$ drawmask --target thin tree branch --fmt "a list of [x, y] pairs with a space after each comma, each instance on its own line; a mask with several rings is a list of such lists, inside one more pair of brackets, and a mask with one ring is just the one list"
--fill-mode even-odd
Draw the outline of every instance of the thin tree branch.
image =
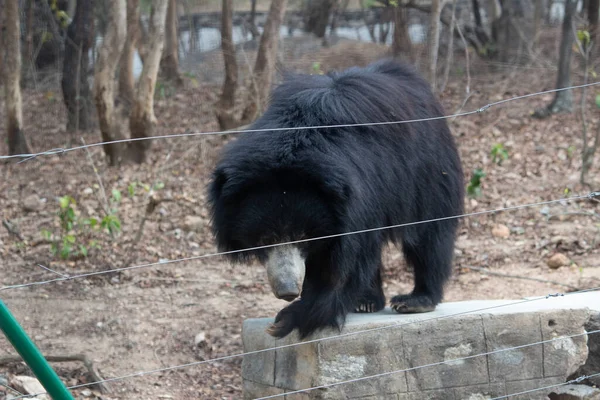
[[[82, 362], [87, 370], [89, 377], [92, 382], [100, 382], [95, 385], [102, 394], [110, 393], [110, 388], [103, 380], [93, 363], [85, 354], [77, 354], [75, 355], [67, 355], [45, 356], [46, 360], [50, 362]], [[24, 360], [19, 356], [15, 356], [9, 355], [7, 356], [0, 356], [0, 366], [5, 366], [9, 364], [21, 362]]]

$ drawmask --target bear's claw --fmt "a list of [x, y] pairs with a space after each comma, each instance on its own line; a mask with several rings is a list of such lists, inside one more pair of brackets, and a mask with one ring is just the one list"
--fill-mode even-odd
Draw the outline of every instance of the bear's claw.
[[293, 330], [286, 326], [287, 325], [284, 321], [280, 321], [270, 325], [266, 330], [266, 333], [276, 338], [281, 338], [285, 336]]
[[363, 303], [356, 307], [354, 310], [355, 313], [373, 313], [378, 311], [377, 309], [377, 305], [373, 302], [366, 302], [368, 303]]
[[391, 308], [398, 313], [420, 313], [431, 312], [435, 310], [436, 306], [430, 298], [426, 296], [422, 295], [400, 295], [392, 298], [391, 301]]

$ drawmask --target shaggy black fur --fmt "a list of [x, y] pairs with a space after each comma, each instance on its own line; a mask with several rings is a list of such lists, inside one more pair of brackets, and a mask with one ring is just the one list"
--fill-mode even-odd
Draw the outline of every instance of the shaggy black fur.
[[[301, 239], [457, 215], [463, 212], [463, 173], [458, 153], [445, 119], [412, 123], [270, 132], [244, 133], [228, 145], [214, 173], [209, 192], [213, 229], [220, 249], [226, 251]], [[393, 297], [391, 307], [402, 313], [431, 311], [442, 299], [444, 285], [450, 275], [458, 219], [449, 220], [307, 242], [300, 245], [306, 259], [306, 272], [301, 297], [279, 312], [270, 333], [281, 338], [297, 328], [302, 339], [322, 327], [341, 327], [350, 311], [372, 312], [381, 310], [385, 304], [381, 278], [383, 245], [388, 241], [401, 245], [406, 259], [414, 267], [415, 285], [412, 293]], [[292, 75], [273, 91], [269, 108], [250, 128], [258, 129], [395, 121], [443, 116], [443, 110], [431, 91], [427, 82], [409, 67], [387, 59], [368, 66], [325, 75]], [[231, 254], [234, 261], [265, 260], [268, 249]]]

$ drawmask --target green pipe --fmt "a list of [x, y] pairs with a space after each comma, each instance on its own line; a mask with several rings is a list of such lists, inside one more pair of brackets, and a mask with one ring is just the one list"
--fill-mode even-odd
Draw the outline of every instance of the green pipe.
[[74, 400], [71, 394], [36, 346], [26, 333], [1, 299], [0, 300], [0, 328], [4, 333], [7, 338], [33, 372], [50, 396], [55, 400]]

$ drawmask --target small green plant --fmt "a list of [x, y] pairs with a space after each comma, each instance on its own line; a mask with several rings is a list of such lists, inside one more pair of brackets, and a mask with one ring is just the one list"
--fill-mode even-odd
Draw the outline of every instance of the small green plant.
[[321, 68], [321, 63], [319, 62], [313, 62], [312, 66], [312, 70], [313, 74], [317, 74], [322, 75], [323, 73], [322, 69]]
[[567, 157], [569, 160], [573, 158], [574, 153], [576, 149], [577, 148], [573, 145], [570, 145], [567, 149]]
[[159, 98], [164, 100], [165, 99], [173, 96], [176, 92], [174, 86], [167, 82], [158, 81], [156, 84], [155, 91], [155, 97]]
[[120, 191], [113, 188], [108, 211], [106, 215], [101, 219], [100, 225], [113, 239], [121, 230], [121, 223], [119, 218], [117, 214], [118, 210], [118, 206], [122, 199], [122, 195]]
[[[72, 196], [66, 195], [58, 199], [59, 210], [57, 212], [59, 227], [56, 232], [52, 232], [47, 229], [41, 229], [41, 235], [50, 243], [52, 255], [65, 259], [77, 257], [88, 257], [89, 249], [100, 248], [98, 241], [103, 236], [108, 236], [113, 241], [123, 229], [119, 215], [119, 207], [122, 201], [123, 195], [121, 191], [115, 188], [111, 192], [111, 196], [107, 200], [108, 204], [104, 203], [102, 208], [104, 212], [102, 218], [88, 217], [79, 217], [76, 209], [77, 205], [75, 200]], [[157, 191], [164, 188], [164, 183], [159, 181], [151, 186], [140, 182], [132, 182], [127, 187], [127, 193], [131, 199], [136, 196], [140, 189], [146, 192]]]
[[585, 49], [590, 43], [591, 39], [591, 37], [589, 31], [585, 30], [577, 30], [577, 37], [579, 41]]
[[505, 148], [503, 144], [499, 143], [498, 143], [493, 146], [491, 151], [490, 154], [492, 158], [492, 161], [498, 165], [501, 165], [503, 161], [507, 160], [508, 158], [508, 152]]
[[98, 221], [94, 218], [78, 218], [75, 211], [76, 203], [74, 198], [68, 195], [58, 198], [59, 208], [57, 213], [60, 228], [58, 233], [54, 234], [46, 229], [41, 229], [41, 235], [50, 242], [52, 256], [58, 256], [62, 259], [67, 259], [79, 256], [87, 257], [89, 249], [97, 246], [96, 241], [85, 241], [85, 233], [96, 226]]
[[121, 194], [119, 190], [113, 189], [108, 212], [101, 220], [93, 217], [78, 217], [76, 210], [77, 203], [73, 197], [68, 195], [58, 198], [59, 209], [57, 215], [59, 222], [59, 228], [57, 232], [52, 232], [47, 229], [42, 229], [41, 232], [42, 237], [50, 242], [50, 248], [52, 256], [58, 256], [63, 260], [79, 257], [88, 257], [90, 249], [99, 248], [98, 241], [95, 237], [102, 232], [113, 238], [121, 231], [121, 223], [117, 213], [117, 206], [121, 200]]
[[467, 187], [467, 192], [469, 196], [477, 197], [481, 195], [481, 181], [486, 175], [483, 170], [478, 168], [474, 170], [473, 174], [469, 183]]
[[164, 188], [164, 183], [159, 181], [155, 183], [152, 187], [150, 185], [140, 182], [133, 182], [128, 185], [128, 192], [129, 196], [133, 198], [136, 194], [137, 187], [141, 187], [145, 192], [156, 191], [160, 190]]

